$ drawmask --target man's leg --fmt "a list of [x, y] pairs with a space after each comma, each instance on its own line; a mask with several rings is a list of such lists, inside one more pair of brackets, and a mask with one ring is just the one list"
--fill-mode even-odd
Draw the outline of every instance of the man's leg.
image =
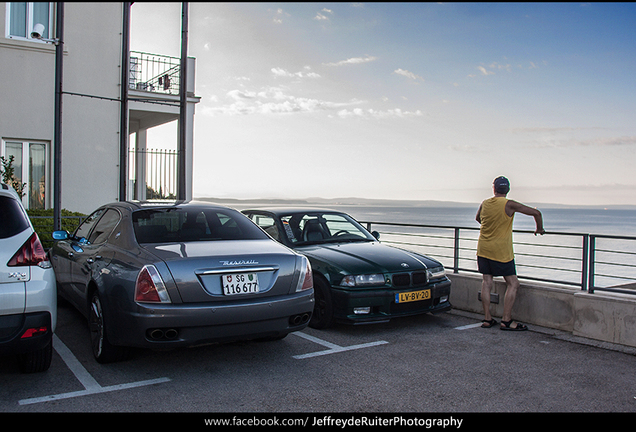
[[483, 274], [482, 286], [481, 293], [481, 298], [482, 304], [484, 311], [484, 319], [487, 321], [493, 320], [490, 311], [490, 294], [492, 289], [493, 283], [493, 275]]
[[[502, 320], [507, 322], [512, 320], [512, 310], [514, 303], [516, 299], [516, 295], [520, 284], [516, 275], [509, 276], [504, 276], [506, 284], [506, 292], [504, 298], [504, 309], [503, 313]], [[517, 324], [516, 322], [510, 324], [510, 327], [516, 328]]]

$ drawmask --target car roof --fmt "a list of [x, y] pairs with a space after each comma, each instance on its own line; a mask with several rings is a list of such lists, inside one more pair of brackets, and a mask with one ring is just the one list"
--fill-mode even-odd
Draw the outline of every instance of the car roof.
[[267, 212], [279, 216], [292, 214], [305, 213], [319, 213], [342, 214], [347, 214], [341, 211], [325, 208], [309, 207], [260, 207], [258, 208], [243, 209], [242, 212]]
[[11, 186], [4, 183], [5, 182], [0, 182], [0, 194], [4, 196], [9, 196], [20, 201], [19, 197], [16, 191]]
[[107, 204], [101, 207], [124, 207], [131, 211], [158, 208], [165, 208], [174, 207], [185, 208], [189, 207], [194, 208], [209, 208], [226, 210], [227, 209], [234, 210], [229, 207], [213, 203], [200, 201], [165, 200], [153, 200], [151, 201], [126, 201], [114, 202]]

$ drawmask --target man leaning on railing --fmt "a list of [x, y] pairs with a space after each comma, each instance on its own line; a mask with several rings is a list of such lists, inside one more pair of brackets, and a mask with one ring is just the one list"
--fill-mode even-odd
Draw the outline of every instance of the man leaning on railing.
[[490, 294], [493, 284], [493, 276], [503, 276], [506, 283], [506, 290], [504, 298], [504, 310], [500, 329], [516, 331], [527, 330], [527, 326], [512, 320], [512, 310], [519, 284], [516, 272], [512, 239], [512, 229], [514, 214], [517, 212], [535, 217], [536, 227], [535, 234], [544, 234], [543, 221], [541, 212], [536, 209], [506, 198], [510, 188], [510, 182], [504, 177], [497, 177], [493, 183], [494, 196], [482, 202], [475, 218], [481, 224], [477, 250], [478, 271], [483, 275], [481, 297], [485, 316], [481, 327], [490, 328], [497, 324], [490, 314]]

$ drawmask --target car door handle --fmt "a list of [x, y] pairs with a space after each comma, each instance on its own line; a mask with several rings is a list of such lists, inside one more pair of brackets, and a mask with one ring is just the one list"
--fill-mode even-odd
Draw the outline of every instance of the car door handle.
[[87, 262], [90, 264], [94, 263], [95, 260], [97, 260], [101, 259], [101, 256], [98, 255], [93, 258], [89, 258], [88, 257]]

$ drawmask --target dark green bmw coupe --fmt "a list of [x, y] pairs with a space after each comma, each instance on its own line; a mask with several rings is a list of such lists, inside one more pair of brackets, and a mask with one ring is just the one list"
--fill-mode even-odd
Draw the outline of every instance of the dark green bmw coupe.
[[313, 271], [316, 304], [309, 326], [316, 328], [326, 328], [336, 321], [355, 324], [385, 322], [394, 317], [448, 311], [451, 307], [449, 300], [451, 282], [446, 276], [444, 267], [437, 261], [426, 256], [381, 244], [377, 233], [371, 234], [350, 216], [342, 212], [302, 208], [263, 208], [242, 211], [253, 221], [275, 239], [309, 258]]

